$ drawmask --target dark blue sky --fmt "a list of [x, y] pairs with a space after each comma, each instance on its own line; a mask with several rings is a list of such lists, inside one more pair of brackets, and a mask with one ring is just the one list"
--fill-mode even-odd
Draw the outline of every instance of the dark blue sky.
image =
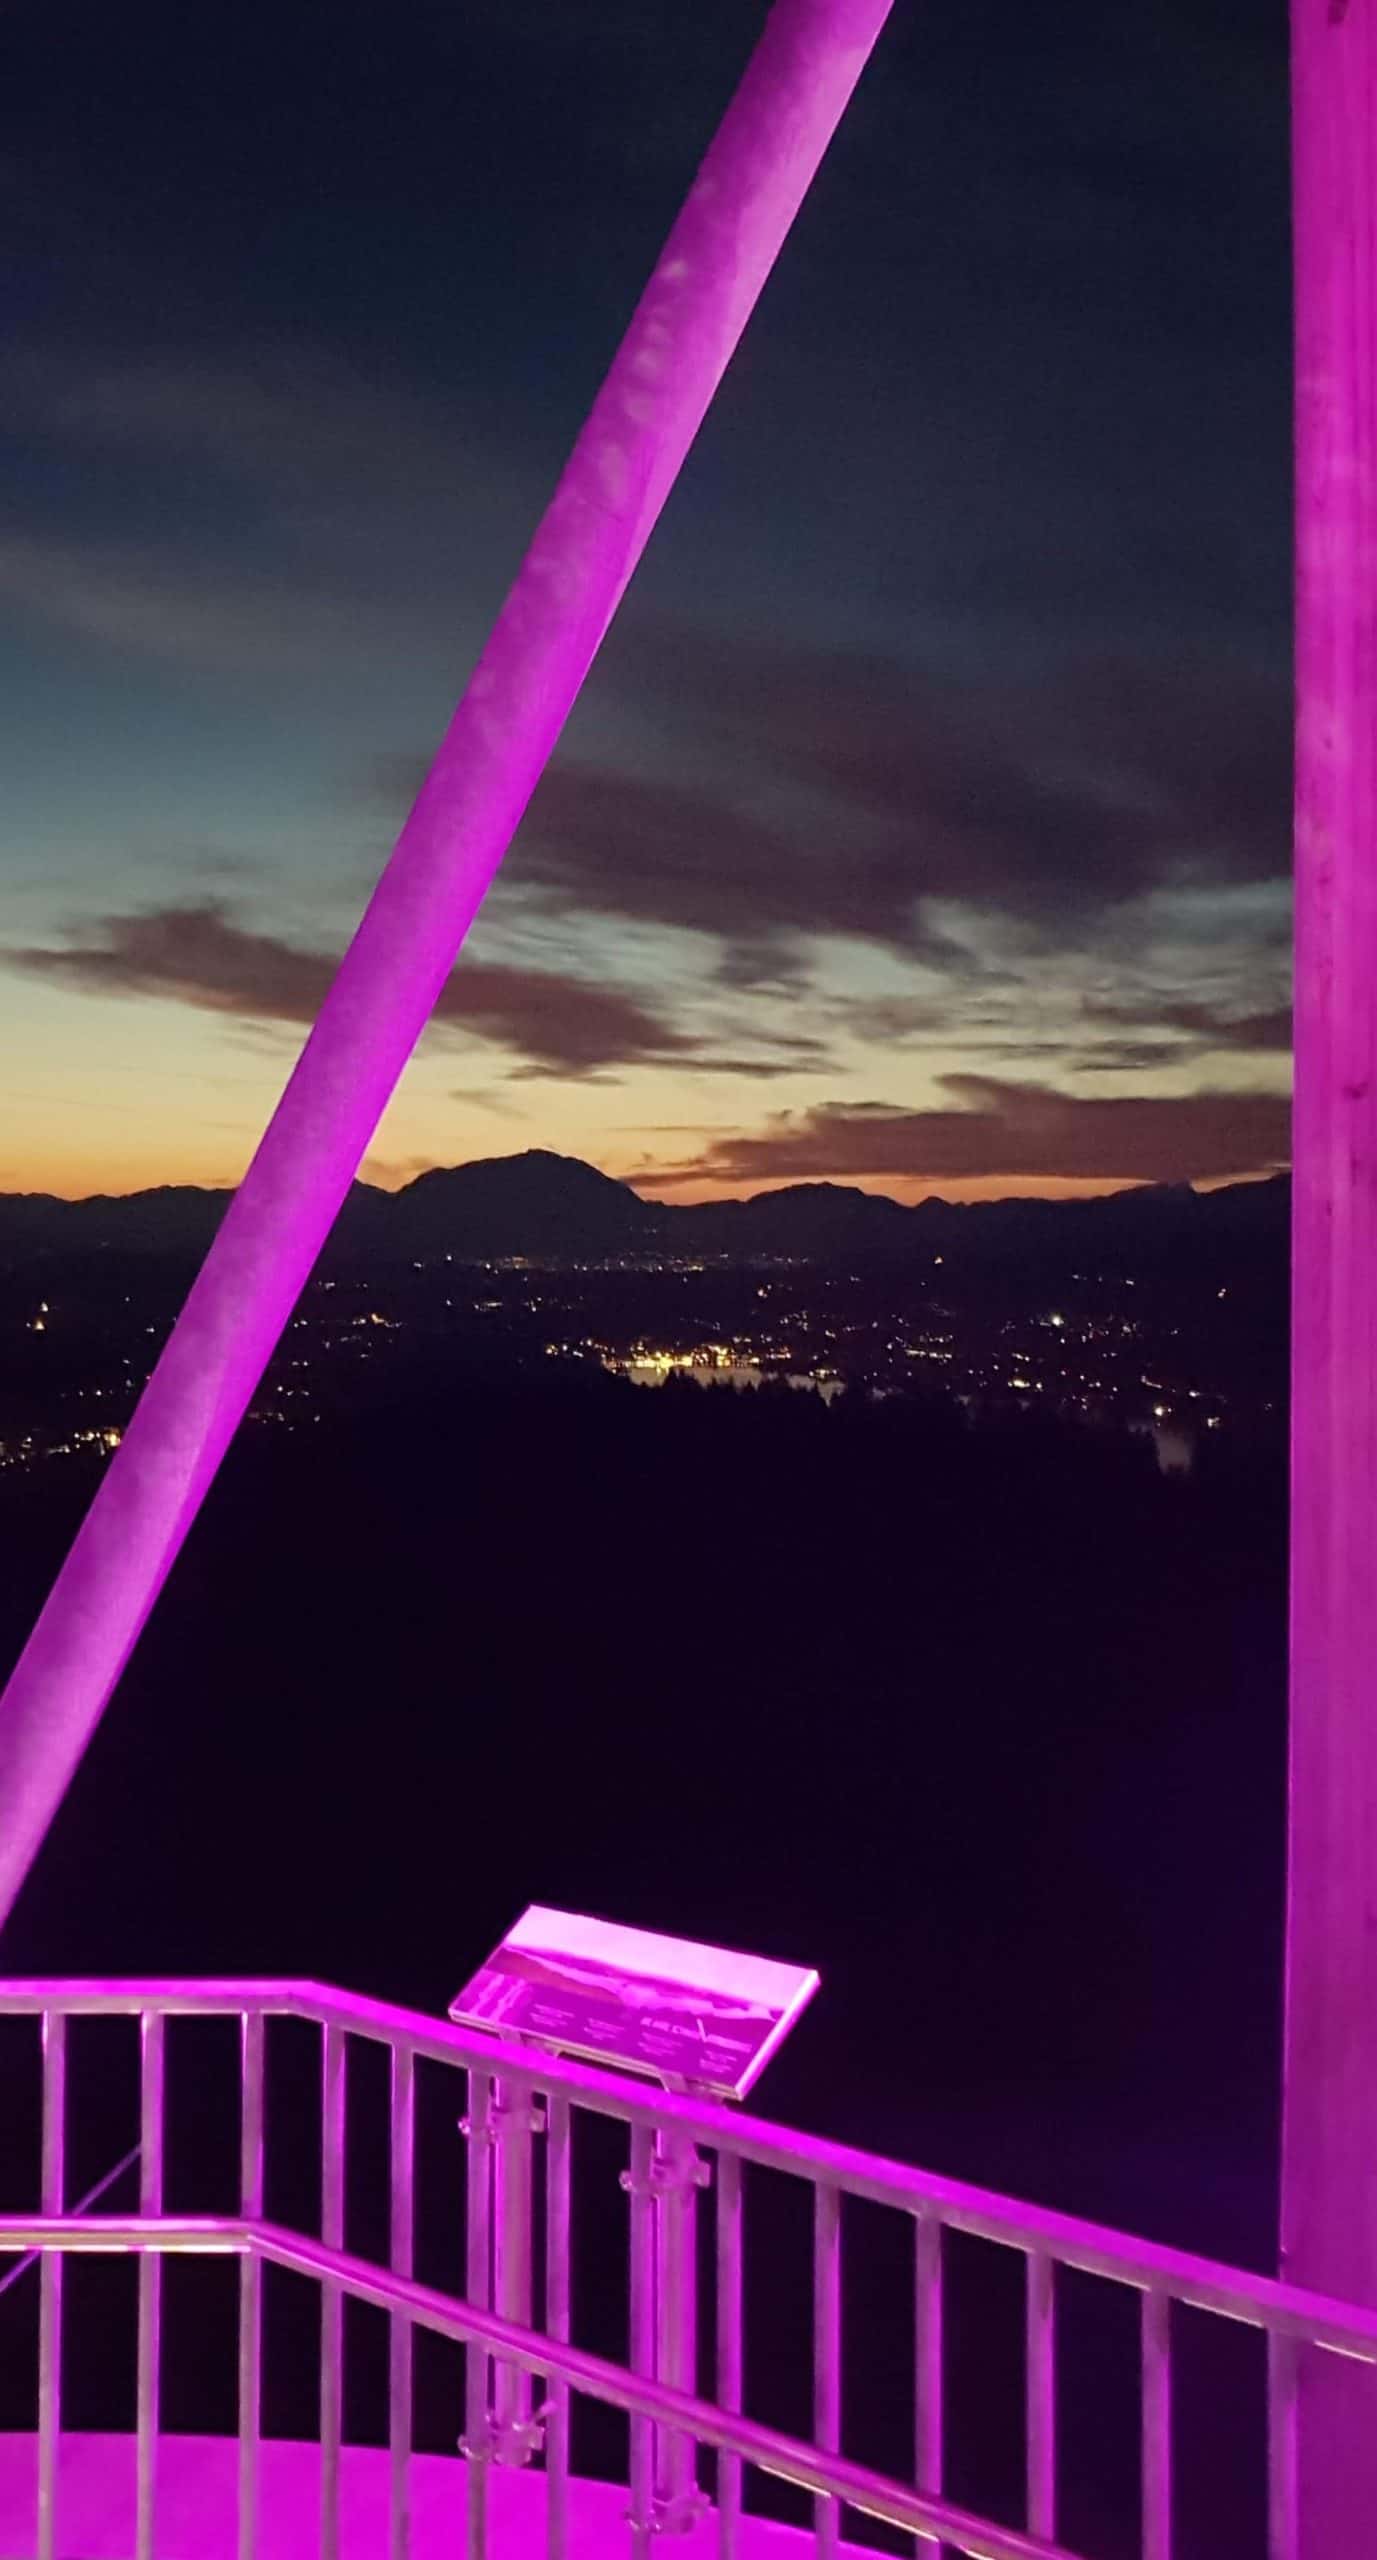
[[[1253, 1172], [1285, 1156], [1290, 396], [1284, 8], [1241, 1], [901, 0], [451, 990], [375, 1148], [379, 1176], [530, 1144], [556, 1144], [679, 1195], [819, 1174], [946, 1193]], [[239, 1173], [765, 13], [753, 0], [425, 0], [241, 10], [22, 3], [5, 19], [0, 210], [9, 341], [0, 411], [0, 615], [5, 1123], [0, 1186], [76, 1190]]]

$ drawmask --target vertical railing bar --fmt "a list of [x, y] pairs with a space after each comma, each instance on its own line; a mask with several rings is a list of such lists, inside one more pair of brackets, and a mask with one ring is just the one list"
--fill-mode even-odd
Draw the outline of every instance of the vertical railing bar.
[[[551, 2340], [567, 2343], [571, 2333], [571, 2160], [572, 2114], [569, 2099], [561, 2092], [551, 2092], [547, 2101], [545, 2326]], [[551, 2374], [548, 2383], [545, 2446], [547, 2560], [567, 2560], [570, 2444], [570, 2397], [568, 2384]]]
[[[156, 2533], [157, 2442], [159, 2418], [162, 2269], [159, 2252], [144, 2249], [139, 2256], [136, 2410], [136, 2542], [137, 2560], [155, 2560]], [[165, 2018], [160, 2012], [144, 2012], [140, 2019], [140, 2153], [139, 2214], [154, 2217], [162, 2212], [165, 2062]]]
[[[391, 2050], [389, 2263], [393, 2272], [409, 2279], [414, 2273], [415, 2220], [414, 2197], [415, 2126], [415, 2057], [410, 2047], [394, 2043]], [[389, 2560], [408, 2560], [410, 2545], [410, 2492], [413, 2410], [413, 2339], [410, 2319], [394, 2313], [389, 2330]]]
[[[691, 2394], [697, 2389], [697, 2200], [704, 2169], [692, 2138], [670, 2128], [656, 2134], [654, 2162], [656, 2237], [656, 2377], [663, 2384]], [[655, 2501], [661, 2532], [675, 2535], [698, 2507], [697, 2443], [689, 2433], [661, 2426], [655, 2429]]]
[[[261, 2432], [262, 2263], [252, 2247], [244, 2252], [240, 2266], [238, 2385], [238, 2560], [256, 2560], [258, 2539], [259, 2448]], [[241, 2018], [240, 2210], [247, 2223], [262, 2222], [264, 2211], [264, 2091], [265, 2021], [261, 2012], [245, 2012]]]
[[[631, 2129], [628, 2187], [630, 2202], [629, 2311], [631, 2368], [638, 2373], [653, 2374], [655, 2367], [655, 2202], [653, 2190], [654, 2137], [650, 2126], [637, 2123]], [[644, 2560], [654, 2546], [654, 2433], [651, 2421], [634, 2415], [630, 2422], [630, 2512], [634, 2550]]]
[[1026, 2259], [1026, 2484], [1027, 2528], [1032, 2535], [1051, 2541], [1055, 2532], [1056, 2494], [1055, 2324], [1055, 2261], [1043, 2251], [1033, 2250]]
[[[492, 2075], [471, 2070], [468, 2076], [466, 2234], [466, 2295], [471, 2304], [485, 2309], [491, 2306], [491, 2258], [493, 2086]], [[465, 2450], [466, 2542], [468, 2560], [486, 2560], [490, 2369], [488, 2358], [475, 2343], [465, 2349]]]
[[[719, 2406], [731, 2415], [740, 2413], [743, 2399], [742, 2258], [743, 2181], [740, 2155], [723, 2150], [718, 2153], [716, 2215], [716, 2384]], [[738, 2560], [742, 2503], [742, 2464], [739, 2455], [719, 2453], [716, 2468], [717, 2536], [719, 2560]]]
[[[339, 2509], [342, 2415], [343, 2294], [337, 2282], [323, 2281], [321, 2290], [320, 2453], [320, 2560], [338, 2560], [340, 2517]], [[327, 2249], [341, 2250], [344, 2244], [345, 2100], [346, 2048], [344, 2030], [332, 2022], [322, 2029], [322, 2240]]]
[[[37, 2560], [56, 2560], [59, 2443], [60, 2439], [62, 2270], [61, 2253], [48, 2249], [41, 2258], [38, 2401]], [[64, 2209], [67, 2021], [63, 2012], [45, 2009], [42, 2020], [42, 2116], [41, 2209], [45, 2215], [61, 2215]]]
[[1171, 2298], [1159, 2289], [1144, 2291], [1141, 2304], [1141, 2448], [1142, 2560], [1171, 2560], [1172, 2526]]
[[937, 2215], [919, 2214], [914, 2221], [914, 2446], [915, 2482], [918, 2489], [937, 2496], [942, 2490], [944, 2441], [943, 2286], [943, 2227]]
[[[814, 2435], [817, 2448], [828, 2453], [841, 2450], [841, 2190], [828, 2182], [814, 2188]], [[839, 2546], [841, 2513], [835, 2497], [819, 2496], [814, 2501], [814, 2546], [825, 2560], [833, 2560]]]
[[1298, 2461], [1297, 2422], [1299, 2347], [1296, 2338], [1268, 2332], [1268, 2560], [1295, 2560], [1299, 2549]]

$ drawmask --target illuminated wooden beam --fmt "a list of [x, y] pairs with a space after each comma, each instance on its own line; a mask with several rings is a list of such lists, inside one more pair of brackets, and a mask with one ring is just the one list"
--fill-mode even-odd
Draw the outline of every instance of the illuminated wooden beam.
[[[1290, 1821], [1282, 2220], [1283, 2269], [1290, 2279], [1377, 2306], [1377, 5], [1374, 0], [1292, 0], [1296, 330], [1297, 716]], [[1357, 2560], [1377, 2547], [1377, 2392], [1367, 2372], [1316, 2356], [1299, 2377], [1299, 2549], [1303, 2560]]]
[[465, 934], [509, 843], [888, 12], [892, 0], [779, 0], [695, 182], [310, 1038], [0, 1704], [0, 1922], [8, 1911], [336, 1216], [377, 1123], [451, 970]]

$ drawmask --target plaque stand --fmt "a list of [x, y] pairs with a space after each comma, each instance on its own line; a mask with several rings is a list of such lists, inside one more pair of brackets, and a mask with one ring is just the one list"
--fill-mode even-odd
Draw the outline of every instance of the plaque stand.
[[[523, 2328], [532, 2325], [532, 2188], [533, 2136], [545, 2130], [545, 2114], [512, 2084], [474, 2074], [470, 2113], [459, 2127], [468, 2142], [467, 2290], [470, 2301]], [[531, 2375], [497, 2358], [469, 2355], [465, 2432], [459, 2448], [469, 2460], [519, 2467], [528, 2463], [542, 2443], [544, 2416], [533, 2409]]]
[[[471, 2066], [469, 2113], [461, 2128], [468, 2142], [466, 2286], [469, 2302], [524, 2330], [533, 2324], [533, 2141], [547, 2127], [543, 2108], [502, 2070], [501, 2046], [565, 2055], [654, 2078], [669, 2092], [717, 2101], [743, 2098], [819, 1986], [816, 1971], [532, 1905], [452, 2003], [450, 2018], [494, 2036], [493, 2067]], [[630, 2165], [620, 2182], [628, 2198], [630, 2363], [634, 2372], [679, 2395], [696, 2397], [698, 2378], [698, 2197], [712, 2174], [690, 2133], [656, 2121], [649, 2108], [631, 2123]], [[525, 2466], [562, 2422], [560, 2393], [536, 2408], [530, 2375], [501, 2357], [470, 2346], [466, 2364], [464, 2454], [475, 2465]], [[647, 2560], [654, 2536], [689, 2534], [709, 2502], [698, 2486], [696, 2441], [680, 2426], [633, 2416], [630, 2431], [630, 2520], [638, 2560]], [[564, 2198], [556, 2293], [545, 2284], [550, 2332], [568, 2338], [567, 2178], [568, 2099], [551, 2101]], [[470, 2502], [470, 2560], [482, 2560], [484, 2498], [476, 2477]]]

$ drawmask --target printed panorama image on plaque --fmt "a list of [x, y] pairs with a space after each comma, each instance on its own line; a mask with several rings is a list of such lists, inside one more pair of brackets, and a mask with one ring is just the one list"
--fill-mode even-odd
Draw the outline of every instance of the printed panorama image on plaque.
[[532, 1905], [452, 2003], [449, 2016], [457, 2022], [722, 2097], [743, 2098], [819, 1986], [815, 1971]]

